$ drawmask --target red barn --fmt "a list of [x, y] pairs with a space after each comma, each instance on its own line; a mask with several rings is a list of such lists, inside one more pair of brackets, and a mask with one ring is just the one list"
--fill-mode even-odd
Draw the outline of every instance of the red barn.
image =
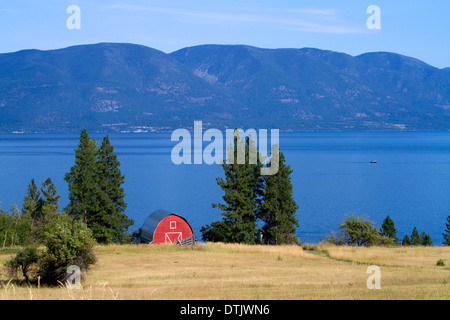
[[141, 229], [141, 233], [140, 237], [142, 242], [155, 244], [164, 243], [169, 243], [174, 244], [178, 242], [182, 244], [191, 243], [196, 240], [192, 229], [188, 222], [182, 217], [173, 213], [163, 210], [158, 210], [149, 215], [149, 216], [145, 221]]

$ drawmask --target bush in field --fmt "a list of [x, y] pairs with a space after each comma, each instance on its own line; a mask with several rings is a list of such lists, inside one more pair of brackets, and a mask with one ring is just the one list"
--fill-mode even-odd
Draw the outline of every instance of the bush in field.
[[92, 231], [82, 222], [77, 219], [73, 219], [66, 214], [61, 214], [49, 224], [45, 231], [44, 236], [46, 249], [39, 260], [39, 274], [44, 282], [51, 284], [55, 284], [59, 281], [65, 280], [67, 268], [71, 265], [77, 265], [82, 272], [87, 271], [90, 265], [95, 263], [96, 259], [93, 250], [93, 246], [95, 242], [92, 235]]
[[360, 216], [356, 216], [355, 214], [350, 214], [352, 215], [346, 217], [342, 223], [338, 225], [341, 231], [343, 239], [343, 243], [348, 245], [363, 246], [367, 246], [376, 245], [380, 240], [380, 236], [379, 232], [375, 226], [373, 222]]
[[438, 266], [445, 266], [445, 263], [443, 259], [439, 259], [436, 264]]
[[30, 273], [36, 273], [35, 267], [39, 259], [39, 255], [38, 251], [36, 247], [27, 247], [22, 250], [12, 259], [6, 262], [5, 264], [9, 271], [11, 278], [21, 272], [23, 276], [28, 283], [30, 280]]
[[36, 247], [27, 247], [19, 251], [17, 255], [6, 263], [11, 276], [15, 276], [21, 272], [26, 281], [30, 282], [32, 278], [41, 277], [41, 282], [53, 285], [65, 281], [68, 275], [67, 268], [71, 265], [77, 265], [83, 273], [88, 270], [89, 266], [95, 263], [96, 259], [93, 250], [93, 246], [95, 242], [92, 236], [92, 231], [81, 221], [74, 219], [63, 213], [55, 216], [48, 224], [43, 234], [44, 243], [46, 248], [40, 253]]

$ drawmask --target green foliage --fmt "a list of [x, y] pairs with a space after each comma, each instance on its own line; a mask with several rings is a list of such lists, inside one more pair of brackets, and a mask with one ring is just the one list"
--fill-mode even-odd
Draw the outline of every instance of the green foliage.
[[77, 265], [83, 271], [87, 271], [90, 265], [95, 263], [96, 259], [93, 250], [95, 242], [92, 236], [92, 231], [82, 222], [76, 218], [70, 217], [64, 213], [59, 215], [49, 223], [44, 234], [46, 249], [39, 260], [39, 274], [44, 282], [51, 284], [56, 284], [58, 280], [64, 279], [67, 267], [71, 265]]
[[336, 245], [344, 245], [344, 238], [342, 235], [338, 235], [334, 230], [331, 234], [325, 237], [325, 242], [328, 243]]
[[381, 245], [388, 246], [395, 246], [399, 245], [398, 240], [398, 238], [396, 242], [396, 240], [389, 237], [387, 237], [383, 235], [381, 235], [379, 240], [379, 244]]
[[9, 236], [15, 232], [14, 227], [14, 221], [13, 217], [6, 212], [2, 210], [0, 210], [0, 244], [2, 249], [12, 244], [12, 238], [13, 237]]
[[405, 235], [402, 241], [402, 246], [411, 246], [411, 241], [409, 236], [407, 235]]
[[417, 246], [421, 245], [426, 246], [432, 246], [433, 241], [429, 233], [423, 232], [419, 235], [419, 231], [418, 231], [417, 227], [414, 227], [411, 235], [411, 239], [408, 235], [405, 235], [405, 236], [402, 243], [403, 246]]
[[31, 218], [23, 214], [19, 208], [14, 204], [11, 208], [9, 213], [0, 209], [0, 249], [4, 249], [7, 247], [17, 245], [25, 245], [29, 244], [33, 242], [31, 238], [32, 233], [31, 226]]
[[134, 224], [133, 220], [128, 218], [124, 213], [127, 206], [124, 200], [125, 194], [122, 187], [125, 178], [121, 173], [120, 168], [120, 163], [114, 153], [114, 149], [109, 140], [107, 135], [103, 140], [102, 144], [99, 150], [97, 162], [98, 169], [97, 173], [99, 178], [98, 183], [102, 196], [100, 199], [101, 204], [100, 211], [95, 214], [90, 224], [93, 231], [96, 236], [97, 241], [104, 243], [117, 242], [124, 242], [126, 239], [126, 233], [129, 227]]
[[419, 233], [416, 226], [415, 228], [414, 226], [411, 236], [411, 245], [415, 246], [420, 245], [420, 237]]
[[[30, 191], [34, 191], [35, 184], [33, 179], [29, 187], [28, 192], [24, 200], [24, 211], [26, 215], [31, 217], [31, 226], [33, 243], [43, 243], [43, 234], [44, 230], [48, 224], [59, 212], [59, 200], [61, 196], [57, 194], [56, 188], [51, 179], [48, 177], [42, 185], [40, 194], [39, 191], [36, 195], [41, 195], [36, 200], [28, 201], [29, 197]], [[25, 203], [27, 208], [25, 210]], [[31, 207], [33, 203], [35, 206]]]
[[383, 243], [386, 244], [394, 244], [398, 243], [397, 232], [394, 222], [390, 217], [389, 214], [384, 221], [383, 221], [381, 229], [381, 234], [384, 238]]
[[[225, 179], [219, 177], [216, 181], [225, 193], [223, 197], [225, 204], [213, 204], [214, 208], [219, 208], [222, 212], [223, 219], [201, 228], [202, 239], [206, 241], [215, 241], [245, 243], [256, 243], [262, 241], [268, 244], [300, 244], [295, 234], [298, 223], [296, 217], [297, 205], [293, 199], [293, 189], [290, 177], [292, 170], [285, 163], [285, 158], [276, 145], [272, 152], [272, 162], [279, 165], [277, 173], [269, 176], [261, 177], [262, 162], [263, 160], [251, 138], [241, 138], [236, 134], [233, 146], [228, 146], [228, 155], [233, 157], [223, 164]], [[244, 163], [239, 163], [239, 157], [238, 150], [245, 150]], [[259, 220], [264, 223], [261, 231], [257, 229]], [[257, 156], [255, 162], [250, 161], [252, 154]], [[258, 235], [262, 234], [262, 240]]]
[[[250, 150], [254, 151], [256, 148], [251, 139], [240, 138], [238, 133], [234, 140], [234, 146], [228, 146], [229, 150], [228, 153], [230, 158], [228, 162], [221, 164], [224, 170], [225, 178], [217, 178], [217, 183], [225, 193], [223, 197], [225, 204], [213, 204], [212, 206], [222, 211], [223, 220], [201, 228], [202, 240], [209, 241], [217, 241], [237, 243], [246, 243], [251, 244], [257, 241], [257, 215], [259, 197], [261, 193], [262, 178], [260, 171], [262, 165], [258, 158], [257, 164], [251, 164], [249, 160]], [[245, 161], [243, 164], [238, 162], [238, 150], [245, 150]]]
[[350, 216], [346, 216], [342, 223], [338, 225], [341, 231], [343, 239], [343, 243], [349, 245], [363, 246], [367, 246], [374, 245], [378, 243], [380, 239], [380, 235], [378, 230], [374, 227], [374, 222], [368, 220], [360, 216], [356, 216], [353, 212]]
[[24, 215], [28, 215], [32, 217], [33, 218], [38, 215], [37, 210], [40, 197], [40, 193], [36, 185], [34, 177], [30, 182], [25, 198], [24, 196], [23, 205], [23, 211]]
[[443, 259], [439, 259], [436, 264], [436, 266], [445, 266], [445, 261]]
[[17, 253], [15, 257], [5, 263], [8, 268], [11, 276], [17, 275], [20, 270], [27, 282], [31, 281], [32, 275], [36, 280], [37, 276], [41, 278], [41, 282], [54, 285], [59, 281], [63, 282], [66, 276], [67, 267], [71, 265], [77, 265], [83, 273], [87, 271], [90, 265], [96, 263], [96, 258], [93, 249], [95, 242], [91, 232], [84, 223], [63, 213], [54, 216], [45, 229], [43, 236], [45, 247], [44, 251], [40, 253], [35, 245], [26, 247]]
[[101, 243], [122, 242], [127, 239], [126, 234], [129, 227], [135, 222], [128, 218], [124, 213], [127, 206], [124, 200], [125, 195], [122, 185], [124, 182], [124, 178], [119, 169], [120, 163], [113, 151], [113, 147], [110, 143], [108, 136], [105, 137], [99, 149], [95, 140], [90, 138], [86, 130], [83, 130], [80, 136], [80, 142], [78, 147], [75, 151], [75, 164], [65, 176], [65, 180], [69, 186], [69, 203], [66, 210], [71, 216], [79, 218], [92, 230], [94, 238]]
[[39, 256], [37, 248], [34, 246], [26, 247], [17, 253], [15, 257], [5, 263], [5, 264], [8, 269], [11, 277], [20, 271], [28, 283], [30, 280], [30, 272], [33, 267], [38, 263]]
[[75, 151], [75, 164], [65, 176], [64, 180], [68, 183], [69, 193], [69, 203], [65, 210], [74, 217], [81, 218], [84, 223], [88, 224], [92, 213], [98, 212], [100, 209], [100, 204], [99, 199], [100, 189], [98, 185], [98, 181], [96, 157], [98, 152], [97, 147], [97, 143], [95, 139], [91, 140], [86, 130], [83, 130], [79, 139], [80, 141], [78, 147]]
[[264, 225], [262, 229], [264, 242], [270, 244], [299, 244], [298, 238], [295, 235], [296, 229], [299, 225], [298, 221], [296, 217], [296, 213], [299, 207], [294, 200], [293, 195], [293, 188], [290, 176], [293, 172], [288, 164], [286, 166], [284, 154], [275, 149], [271, 157], [276, 158], [277, 153], [280, 159], [272, 159], [279, 164], [278, 172], [273, 175], [264, 176], [263, 198], [259, 213]]
[[443, 244], [447, 246], [450, 246], [450, 216], [448, 216], [446, 220], [446, 229], [445, 229], [443, 234], [444, 240]]
[[419, 243], [424, 246], [432, 246], [432, 239], [430, 235], [424, 232], [422, 232], [419, 238]]

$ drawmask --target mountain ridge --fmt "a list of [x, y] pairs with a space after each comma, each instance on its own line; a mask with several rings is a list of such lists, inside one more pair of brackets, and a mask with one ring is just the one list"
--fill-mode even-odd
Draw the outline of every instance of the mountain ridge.
[[169, 131], [179, 128], [192, 128], [194, 120], [203, 120], [204, 127], [227, 128], [277, 128], [284, 131], [415, 130], [450, 130], [450, 68], [439, 69], [415, 58], [388, 52], [372, 52], [354, 56], [344, 53], [312, 48], [291, 48], [267, 49], [244, 45], [202, 45], [185, 48], [169, 53], [141, 45], [126, 43], [98, 43], [48, 50], [30, 49], [0, 54], [0, 132], [78, 132], [83, 128], [96, 132], [132, 132]]

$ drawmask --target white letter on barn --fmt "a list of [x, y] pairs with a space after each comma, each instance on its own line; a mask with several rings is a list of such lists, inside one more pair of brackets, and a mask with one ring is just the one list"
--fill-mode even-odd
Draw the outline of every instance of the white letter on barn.
[[81, 11], [79, 6], [75, 5], [71, 5], [67, 8], [66, 12], [67, 14], [71, 14], [72, 15], [68, 17], [66, 21], [66, 25], [69, 30], [77, 29], [81, 29]]
[[375, 29], [380, 30], [381, 28], [381, 10], [379, 6], [375, 5], [370, 5], [367, 9], [367, 14], [373, 14], [367, 19], [366, 23], [367, 27], [370, 31]]
[[[182, 141], [175, 146], [172, 150], [171, 155], [171, 159], [174, 164], [178, 165], [182, 163], [187, 164], [191, 164], [191, 136], [188, 130], [184, 129], [176, 129], [171, 136], [171, 141], [179, 141], [181, 136]], [[182, 152], [183, 156], [180, 156], [180, 152]]]

